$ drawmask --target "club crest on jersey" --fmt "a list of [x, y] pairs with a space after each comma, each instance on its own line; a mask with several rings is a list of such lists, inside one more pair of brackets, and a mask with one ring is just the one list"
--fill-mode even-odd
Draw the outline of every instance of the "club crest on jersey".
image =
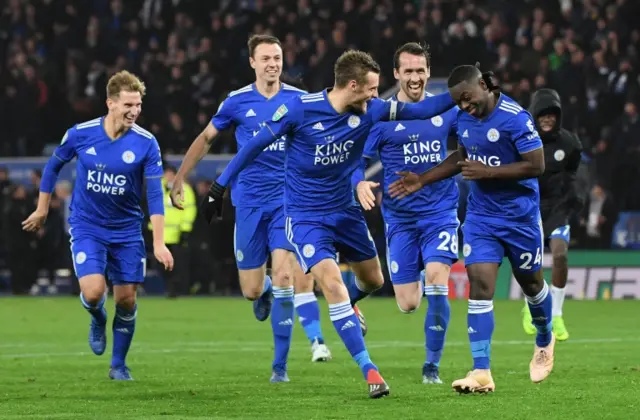
[[349, 117], [348, 122], [348, 126], [353, 129], [357, 128], [360, 124], [360, 119], [358, 116], [354, 115], [353, 115]]
[[556, 161], [560, 162], [561, 161], [565, 158], [566, 154], [565, 154], [564, 150], [560, 149], [554, 153], [554, 157]]
[[132, 151], [128, 150], [122, 154], [122, 159], [125, 163], [129, 164], [133, 163], [135, 159], [135, 155]]
[[500, 134], [498, 130], [494, 128], [491, 128], [487, 133], [487, 139], [491, 142], [496, 142], [499, 140], [500, 136]]
[[280, 120], [288, 111], [287, 107], [283, 104], [276, 110], [272, 117], [272, 121], [276, 122]]
[[441, 127], [443, 124], [443, 118], [440, 116], [436, 116], [432, 118], [431, 119], [432, 124], [436, 127]]

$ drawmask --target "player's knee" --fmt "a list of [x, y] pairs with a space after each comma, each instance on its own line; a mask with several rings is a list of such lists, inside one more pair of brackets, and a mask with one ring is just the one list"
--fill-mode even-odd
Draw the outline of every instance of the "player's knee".
[[420, 305], [420, 301], [414, 302], [416, 301], [397, 301], [397, 304], [399, 309], [401, 313], [405, 314], [409, 314], [413, 313], [418, 309]]
[[287, 268], [282, 267], [282, 268], [275, 269], [272, 273], [272, 279], [274, 286], [281, 287], [291, 287], [293, 284], [293, 276], [291, 270]]
[[294, 277], [294, 283], [295, 293], [297, 294], [313, 292], [314, 286], [314, 278], [310, 275], [302, 275]]
[[560, 251], [556, 251], [553, 255], [553, 266], [559, 268], [564, 268], [568, 266], [568, 256], [566, 250], [562, 250]]
[[469, 299], [474, 300], [492, 300], [493, 298], [494, 289], [489, 284], [484, 282], [477, 281], [475, 282], [470, 282]]
[[136, 303], [136, 295], [134, 294], [126, 294], [124, 295], [118, 296], [114, 298], [116, 306], [117, 306], [129, 311], [133, 311], [134, 308]]
[[449, 272], [442, 270], [427, 272], [425, 277], [426, 285], [448, 285]]
[[263, 286], [261, 285], [257, 285], [253, 286], [246, 286], [242, 288], [242, 293], [244, 298], [250, 301], [254, 301], [258, 299], [262, 294], [263, 290]]
[[104, 287], [96, 286], [90, 286], [82, 288], [82, 296], [86, 302], [93, 305], [98, 303], [103, 297], [105, 293]]

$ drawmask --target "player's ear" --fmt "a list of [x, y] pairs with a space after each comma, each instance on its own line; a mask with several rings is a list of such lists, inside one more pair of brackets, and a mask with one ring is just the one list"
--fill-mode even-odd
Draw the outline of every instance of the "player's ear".
[[256, 68], [255, 65], [255, 59], [253, 57], [249, 57], [249, 62], [251, 67], [254, 69]]
[[348, 84], [348, 86], [354, 93], [357, 89], [357, 86], [358, 84], [356, 80], [350, 80]]
[[394, 68], [393, 73], [394, 71], [394, 77], [397, 81], [398, 79], [399, 81], [400, 75], [398, 71], [398, 69]]
[[480, 78], [479, 83], [480, 86], [483, 91], [487, 91], [488, 89], [488, 87], [484, 79], [482, 78]]

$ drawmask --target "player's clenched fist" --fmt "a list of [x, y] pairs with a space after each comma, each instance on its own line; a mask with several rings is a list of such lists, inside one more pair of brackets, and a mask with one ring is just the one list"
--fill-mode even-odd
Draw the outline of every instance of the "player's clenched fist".
[[223, 197], [226, 189], [215, 181], [211, 186], [207, 194], [202, 201], [200, 207], [201, 211], [208, 223], [212, 222], [214, 218], [222, 218], [222, 213]]
[[477, 180], [481, 179], [490, 178], [489, 167], [478, 161], [466, 159], [467, 160], [458, 162], [458, 166], [461, 168], [461, 172], [463, 179], [468, 180]]
[[379, 183], [368, 181], [360, 181], [356, 187], [358, 199], [362, 206], [364, 210], [371, 210], [375, 205], [375, 196], [372, 189], [379, 187]]
[[171, 253], [165, 244], [154, 244], [154, 255], [158, 261], [162, 264], [167, 271], [172, 271], [174, 266], [174, 261], [173, 257]]
[[172, 188], [170, 192], [170, 197], [173, 207], [177, 208], [184, 211], [183, 202], [184, 204], [184, 193], [183, 180], [177, 177], [176, 177], [173, 184]]
[[42, 210], [36, 209], [29, 217], [22, 222], [23, 230], [27, 231], [32, 232], [39, 230], [44, 224], [46, 220], [48, 213]]
[[420, 179], [420, 176], [412, 172], [401, 171], [396, 174], [402, 177], [389, 185], [388, 191], [391, 197], [400, 199], [406, 197], [406, 196], [419, 190], [423, 187], [423, 183]]

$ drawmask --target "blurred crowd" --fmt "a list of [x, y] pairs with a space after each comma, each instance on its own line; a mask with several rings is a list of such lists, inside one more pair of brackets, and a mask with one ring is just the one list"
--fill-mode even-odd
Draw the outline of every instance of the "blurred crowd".
[[[283, 41], [285, 75], [301, 79], [311, 92], [333, 84], [332, 62], [347, 48], [365, 49], [379, 61], [382, 69], [381, 92], [394, 86], [392, 59], [394, 50], [405, 41], [427, 41], [432, 55], [431, 77], [446, 77], [453, 66], [480, 62], [483, 70], [494, 70], [502, 89], [526, 107], [534, 90], [543, 87], [555, 88], [563, 99], [564, 127], [578, 134], [583, 144], [589, 191], [586, 209], [577, 222], [596, 246], [609, 246], [610, 229], [619, 211], [640, 210], [640, 122], [638, 116], [640, 31], [637, 24], [640, 2], [633, 0], [206, 0], [5, 0], [0, 7], [0, 120], [3, 130], [0, 146], [1, 156], [36, 156], [45, 153], [47, 144], [57, 143], [69, 126], [104, 113], [105, 85], [110, 74], [125, 68], [140, 75], [148, 87], [141, 124], [156, 134], [164, 153], [182, 153], [207, 123], [227, 92], [252, 82], [253, 73], [248, 65], [247, 38], [252, 33], [271, 33]], [[236, 149], [233, 133], [226, 133], [212, 145], [212, 153], [233, 153]], [[6, 203], [34, 191], [17, 191], [2, 187]], [[5, 208], [4, 217], [17, 217]]]

